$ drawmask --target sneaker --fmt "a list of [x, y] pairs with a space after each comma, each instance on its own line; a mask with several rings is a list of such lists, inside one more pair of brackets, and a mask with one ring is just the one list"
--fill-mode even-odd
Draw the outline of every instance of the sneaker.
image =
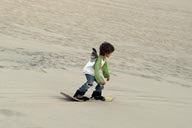
[[106, 101], [105, 100], [105, 96], [104, 98], [101, 94], [101, 92], [95, 91], [92, 93], [92, 97], [90, 97], [96, 100]]
[[89, 100], [90, 99], [86, 96], [84, 96], [85, 92], [84, 92], [77, 90], [73, 97], [77, 98], [77, 99], [85, 101]]

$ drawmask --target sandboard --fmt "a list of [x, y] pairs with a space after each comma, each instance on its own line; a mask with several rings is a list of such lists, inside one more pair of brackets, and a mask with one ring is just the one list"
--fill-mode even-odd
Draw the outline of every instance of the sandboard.
[[72, 96], [71, 96], [66, 93], [62, 92], [59, 93], [64, 96], [65, 96], [66, 99], [70, 101], [74, 101], [79, 102], [83, 100], [80, 100]]
[[[91, 100], [84, 101], [76, 98], [66, 93], [62, 92], [59, 93], [64, 96], [65, 96], [66, 99], [70, 101], [81, 102], [95, 101], [101, 101], [99, 100], [95, 100], [92, 98], [89, 99]], [[111, 102], [115, 99], [113, 97], [109, 96], [103, 96], [105, 97], [105, 101], [103, 102]]]

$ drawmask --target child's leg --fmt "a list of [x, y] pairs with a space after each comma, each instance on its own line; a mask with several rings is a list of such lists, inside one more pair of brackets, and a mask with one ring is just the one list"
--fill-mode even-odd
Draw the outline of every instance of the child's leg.
[[95, 92], [94, 90], [92, 94], [92, 98], [93, 98], [97, 100], [100, 100], [105, 101], [105, 99], [102, 95], [102, 91], [104, 88], [104, 86], [99, 84], [98, 84], [95, 89]]
[[83, 96], [86, 92], [90, 86], [92, 86], [95, 79], [94, 76], [93, 76], [86, 74], [85, 77], [86, 75], [87, 82], [86, 82], [75, 92], [74, 97], [79, 98], [77, 99], [88, 100], [89, 98], [85, 96]]
[[95, 81], [95, 77], [91, 75], [87, 74], [84, 76], [86, 76], [87, 82], [84, 83], [79, 89], [80, 91], [85, 92], [92, 86], [94, 81]]
[[97, 86], [95, 88], [96, 91], [101, 92], [102, 92], [102, 91], [104, 88], [104, 86], [100, 84], [97, 84]]

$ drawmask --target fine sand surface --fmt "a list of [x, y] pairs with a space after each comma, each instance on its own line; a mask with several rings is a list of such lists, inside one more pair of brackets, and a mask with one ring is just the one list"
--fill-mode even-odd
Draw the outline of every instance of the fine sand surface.
[[[192, 1], [188, 0], [72, 0], [0, 0], [0, 128], [105, 128], [192, 128]], [[114, 102], [68, 102], [59, 92], [63, 91], [73, 95], [77, 88], [85, 82], [85, 78], [82, 72], [83, 67], [89, 59], [90, 53], [92, 47], [98, 48], [103, 41], [109, 41], [115, 46], [116, 50], [108, 60], [111, 79], [105, 86], [103, 91], [103, 95], [109, 95], [115, 97]], [[95, 87], [91, 87], [85, 95], [90, 96]]]

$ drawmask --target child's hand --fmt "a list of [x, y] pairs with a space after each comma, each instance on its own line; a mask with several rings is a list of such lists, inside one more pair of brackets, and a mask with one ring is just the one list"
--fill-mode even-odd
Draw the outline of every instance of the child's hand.
[[105, 85], [106, 83], [107, 82], [103, 81], [102, 80], [101, 85]]
[[108, 82], [110, 79], [110, 77], [108, 77], [107, 80]]

